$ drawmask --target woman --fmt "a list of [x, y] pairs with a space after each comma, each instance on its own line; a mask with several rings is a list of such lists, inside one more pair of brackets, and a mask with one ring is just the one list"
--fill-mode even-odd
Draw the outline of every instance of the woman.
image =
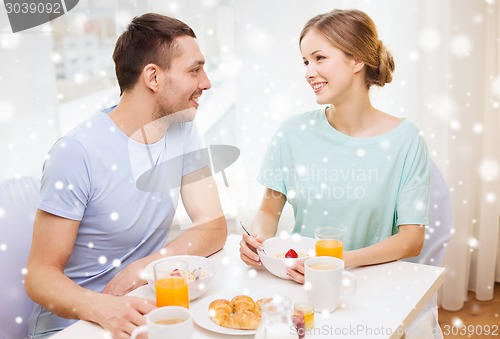
[[[327, 107], [290, 118], [283, 123], [269, 146], [262, 165], [259, 180], [266, 188], [261, 205], [253, 223], [251, 236], [244, 235], [240, 247], [240, 254], [243, 261], [251, 266], [261, 266], [255, 248], [261, 248], [263, 239], [275, 236], [280, 215], [287, 200], [292, 205], [295, 217], [293, 232], [312, 237], [316, 228], [323, 226], [336, 226], [344, 229], [344, 260], [347, 267], [382, 263], [419, 255], [424, 239], [424, 227], [428, 222], [427, 218], [429, 163], [426, 145], [417, 128], [411, 123], [383, 112], [372, 106], [369, 96], [370, 86], [383, 86], [391, 81], [394, 68], [393, 58], [378, 38], [375, 25], [367, 14], [358, 10], [334, 10], [311, 18], [302, 31], [299, 42], [306, 70], [305, 76], [316, 96], [317, 103]], [[287, 273], [295, 282], [304, 283], [303, 266], [287, 269]]]

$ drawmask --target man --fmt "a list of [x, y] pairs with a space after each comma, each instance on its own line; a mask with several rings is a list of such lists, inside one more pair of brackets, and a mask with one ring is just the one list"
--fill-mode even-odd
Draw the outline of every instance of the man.
[[[192, 29], [181, 21], [151, 12], [135, 18], [117, 41], [113, 57], [122, 97], [117, 107], [106, 113], [99, 114], [58, 140], [51, 150], [43, 171], [40, 206], [35, 219], [32, 248], [28, 261], [25, 284], [28, 294], [36, 303], [29, 321], [30, 338], [44, 338], [67, 326], [78, 318], [97, 323], [109, 331], [114, 338], [128, 338], [134, 329], [145, 322], [143, 315], [156, 307], [152, 300], [123, 295], [146, 282], [141, 275], [147, 264], [162, 257], [181, 254], [210, 255], [223, 247], [227, 231], [215, 184], [205, 165], [193, 163], [200, 141], [193, 121], [200, 95], [211, 86], [203, 67], [205, 62]], [[194, 225], [166, 244], [179, 195]], [[162, 186], [158, 178], [168, 180], [168, 184]]]

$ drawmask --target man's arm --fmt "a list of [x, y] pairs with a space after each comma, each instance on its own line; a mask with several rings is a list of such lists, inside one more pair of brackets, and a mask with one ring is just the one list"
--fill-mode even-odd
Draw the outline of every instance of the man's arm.
[[25, 287], [30, 298], [54, 314], [65, 318], [82, 319], [97, 323], [110, 331], [114, 338], [128, 338], [135, 327], [144, 323], [143, 315], [155, 308], [154, 302], [146, 299], [131, 297], [118, 297], [102, 294], [83, 288], [64, 275], [64, 268], [73, 250], [79, 226], [79, 221], [67, 219], [38, 210], [34, 225], [32, 246], [27, 265], [28, 273], [25, 279]]
[[165, 247], [166, 251], [166, 255], [189, 254], [205, 256], [211, 255], [224, 247], [227, 235], [227, 223], [221, 206], [215, 181], [208, 168], [206, 167], [183, 177], [181, 191], [181, 195], [184, 206], [192, 222], [192, 226], [185, 230]]
[[130, 264], [124, 269], [117, 273], [115, 277], [108, 283], [103, 292], [116, 295], [123, 295], [146, 283], [142, 274], [144, 269], [150, 262], [164, 257], [185, 254], [207, 256], [216, 252], [224, 246], [227, 235], [227, 226], [219, 198], [216, 183], [206, 167], [183, 177], [181, 189], [182, 201], [193, 225], [184, 231], [161, 250]]

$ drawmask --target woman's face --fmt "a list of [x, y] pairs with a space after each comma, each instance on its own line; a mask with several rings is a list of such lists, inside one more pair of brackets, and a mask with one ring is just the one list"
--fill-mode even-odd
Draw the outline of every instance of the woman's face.
[[320, 33], [313, 29], [304, 36], [301, 42], [300, 47], [306, 69], [305, 77], [316, 95], [316, 100], [318, 104], [336, 104], [349, 96], [350, 91], [353, 87], [354, 77], [357, 72], [356, 63], [354, 58], [348, 56], [342, 51], [334, 46]]

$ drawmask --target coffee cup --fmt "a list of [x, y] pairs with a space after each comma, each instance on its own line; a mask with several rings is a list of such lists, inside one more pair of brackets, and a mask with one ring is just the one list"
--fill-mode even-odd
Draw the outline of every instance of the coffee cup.
[[146, 325], [139, 326], [132, 332], [131, 339], [134, 339], [141, 333], [147, 332], [149, 339], [180, 338], [188, 339], [193, 337], [193, 322], [190, 310], [184, 307], [178, 306], [167, 306], [158, 308], [150, 312], [145, 316], [146, 320]]
[[305, 281], [305, 287], [309, 302], [313, 305], [315, 312], [322, 312], [326, 311], [330, 313], [335, 311], [341, 298], [345, 298], [354, 294], [356, 287], [356, 279], [353, 274], [344, 270], [344, 261], [338, 258], [328, 256], [312, 257], [304, 262]]

